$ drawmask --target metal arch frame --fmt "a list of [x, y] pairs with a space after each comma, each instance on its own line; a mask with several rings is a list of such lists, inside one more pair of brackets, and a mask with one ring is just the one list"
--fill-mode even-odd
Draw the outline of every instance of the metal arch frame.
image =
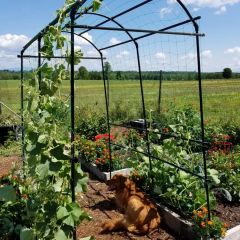
[[[146, 134], [147, 150], [149, 157], [149, 170], [150, 168], [149, 176], [152, 169], [152, 162], [151, 158], [150, 149], [149, 135], [147, 129], [146, 111], [145, 104], [144, 96], [143, 83], [140, 58], [138, 43], [137, 42], [125, 27], [113, 18], [111, 18], [105, 15], [97, 13], [84, 13], [81, 15], [93, 15], [102, 17], [107, 19], [107, 20], [103, 22], [109, 21], [108, 22], [110, 21], [114, 23], [119, 26], [122, 31], [126, 33], [134, 44], [135, 46], [137, 58], [138, 66], [138, 71], [140, 83], [141, 94], [142, 106], [142, 110], [144, 122], [144, 129]], [[106, 100], [107, 99], [106, 103], [107, 113], [107, 117], [108, 131], [109, 137], [108, 139], [109, 149], [111, 149], [110, 132], [109, 110], [109, 100], [107, 95], [105, 95]], [[111, 164], [112, 160], [111, 155], [111, 150], [110, 153], [110, 179], [111, 177], [111, 173], [112, 169]], [[105, 87], [106, 77], [104, 69], [103, 68], [104, 85]], [[138, 4], [137, 7], [142, 6], [142, 4]], [[71, 26], [71, 28], [75, 28], [75, 26]], [[82, 33], [78, 36], [80, 36], [84, 33]], [[151, 2], [149, 1], [144, 1], [147, 2]], [[136, 8], [132, 8], [130, 9], [134, 9]]]
[[[202, 86], [201, 69], [200, 47], [200, 42], [199, 37], [197, 34], [196, 36], [197, 64], [198, 72], [197, 70], [197, 75], [199, 90], [199, 105], [200, 109], [201, 125], [201, 138], [203, 144], [205, 141], [204, 123], [203, 104]], [[206, 192], [206, 196], [208, 212], [208, 219], [211, 219], [210, 210], [210, 205], [209, 192], [208, 181], [207, 166], [206, 155], [206, 151], [205, 147], [202, 146], [202, 152], [204, 168], [204, 183]], [[193, 18], [192, 16], [184, 4], [179, 0], [176, 0], [183, 9], [188, 16], [192, 21], [196, 33], [199, 33], [199, 26]]]
[[[112, 17], [109, 17], [102, 14], [94, 14], [107, 19], [95, 26], [100, 26], [110, 21], [111, 21], [118, 25], [129, 36], [129, 40], [117, 44], [102, 48], [99, 48], [88, 39], [80, 35], [92, 29], [85, 30], [77, 35], [87, 41], [96, 49], [100, 56], [102, 68], [102, 73], [104, 84], [104, 89], [109, 135], [109, 148], [110, 146], [110, 133], [109, 112], [106, 85], [106, 74], [104, 68], [102, 51], [106, 49], [122, 45], [128, 43], [133, 42], [135, 45], [137, 55], [139, 76], [142, 98], [143, 112], [145, 123], [145, 128], [147, 139], [148, 137], [148, 133], [146, 119], [145, 107], [143, 90], [141, 65], [139, 53], [138, 40], [152, 35], [156, 33], [148, 33], [135, 38], [133, 38], [129, 32], [117, 21], [115, 19], [148, 3], [154, 0], [146, 0]], [[71, 31], [71, 81], [71, 131], [71, 142], [74, 141], [74, 77], [74, 37], [76, 34], [74, 30], [75, 21], [82, 15], [86, 14], [87, 15], [93, 14], [88, 12], [94, 6], [90, 6], [82, 12], [78, 13], [78, 8], [82, 6], [86, 3], [86, 0], [77, 0], [73, 5], [66, 10], [66, 14], [70, 14], [71, 23], [70, 27]], [[201, 73], [200, 49], [199, 38], [199, 27], [196, 21], [201, 17], [193, 17], [181, 0], [175, 0], [177, 2], [188, 17], [188, 19], [186, 20], [164, 28], [158, 31], [165, 31], [191, 22], [193, 24], [195, 31], [197, 54], [197, 76], [199, 88], [199, 98], [201, 121], [201, 126], [202, 134], [201, 132], [202, 143], [205, 143], [203, 116], [203, 105], [202, 94]], [[21, 104], [22, 126], [22, 142], [24, 143], [23, 107], [23, 85], [24, 71], [23, 67], [24, 53], [32, 43], [38, 40], [38, 50], [41, 43], [41, 39], [47, 31], [50, 26], [56, 25], [60, 17], [58, 16], [44, 28], [27, 43], [23, 48], [20, 55], [21, 61]], [[204, 181], [206, 193], [207, 206], [209, 210], [208, 213], [208, 217], [210, 220], [210, 206], [208, 186], [208, 181], [205, 148], [202, 146], [202, 150], [204, 165]], [[71, 148], [71, 179], [72, 201], [75, 201], [75, 190], [74, 183], [75, 179], [74, 175], [75, 167], [74, 145]], [[41, 65], [41, 55], [39, 52], [38, 57], [38, 65]], [[149, 157], [151, 157], [149, 147], [149, 140], [148, 143], [148, 151]], [[76, 240], [76, 230], [72, 237]], [[39, 73], [39, 79], [41, 79], [41, 75]], [[186, 168], [181, 170], [186, 171]], [[24, 150], [23, 155], [24, 157]]]
[[[195, 22], [201, 17], [193, 18], [192, 16], [186, 7], [180, 0], [176, 0], [177, 2], [186, 14], [188, 16], [189, 20], [181, 22], [181, 23], [171, 26], [174, 27], [181, 25], [182, 25], [188, 22], [192, 22], [193, 25], [195, 30], [196, 35], [197, 57], [198, 76], [199, 92], [199, 100], [201, 120], [201, 133], [202, 143], [204, 143], [205, 142], [203, 118], [203, 103], [202, 96], [201, 73], [201, 63], [200, 59], [199, 32], [199, 27], [197, 23]], [[145, 36], [141, 36], [137, 38], [133, 39], [134, 38], [130, 37], [133, 42], [134, 42], [137, 52], [137, 56], [139, 72], [139, 76], [141, 89], [143, 108], [143, 112], [145, 125], [146, 135], [148, 139], [147, 126], [146, 121], [145, 108], [143, 92], [142, 83], [141, 66], [139, 54], [139, 50], [137, 42], [138, 39], [154, 34], [155, 33], [150, 33]], [[208, 181], [206, 161], [206, 155], [204, 146], [202, 146], [202, 150], [204, 167], [204, 182], [206, 193], [207, 206], [209, 210], [208, 213], [208, 217], [210, 220], [210, 205], [208, 185]], [[128, 29], [123, 29], [123, 26], [114, 20], [116, 18], [120, 15], [124, 15], [124, 14], [129, 11], [127, 10], [111, 18], [101, 14], [96, 14], [95, 12], [95, 15], [101, 16], [107, 18], [107, 20], [95, 26], [100, 26], [105, 23], [109, 21], [113, 21], [114, 22], [118, 25], [130, 36], [131, 36], [127, 30]], [[140, 4], [133, 7], [132, 7], [130, 11], [131, 11], [144, 4]], [[147, 139], [148, 145], [148, 151], [150, 157], [150, 153], [149, 142]], [[151, 2], [153, 0], [142, 2], [143, 3]], [[162, 31], [165, 31], [169, 28], [164, 28], [166, 29], [162, 29]], [[106, 48], [108, 47], [100, 49], [101, 50], [108, 49]], [[119, 46], [121, 44], [116, 44], [115, 46]], [[151, 159], [150, 161], [150, 170], [151, 168]], [[91, 29], [86, 30], [90, 32]], [[84, 33], [85, 32], [78, 34], [80, 35]], [[87, 11], [85, 14], [89, 14]], [[71, 26], [71, 30], [73, 27], [75, 26]], [[109, 142], [110, 140], [110, 135], [109, 137]], [[114, 47], [110, 46], [109, 48]]]
[[[105, 101], [106, 109], [108, 133], [108, 142], [110, 166], [110, 179], [112, 176], [112, 157], [111, 144], [110, 135], [111, 131], [109, 113], [109, 100], [110, 102], [109, 93], [109, 79], [105, 72], [104, 65], [103, 61], [101, 61], [102, 66], [102, 70], [104, 86]], [[120, 28], [124, 29], [122, 25], [113, 19], [110, 19], [109, 17], [102, 14], [96, 13], [89, 13], [87, 12], [82, 15], [93, 15], [105, 18], [109, 21], [111, 21], [118, 25]], [[130, 39], [134, 39], [133, 38], [129, 32], [125, 31], [124, 31], [129, 37]], [[99, 52], [101, 57], [102, 57], [102, 52], [98, 49]], [[82, 36], [82, 35], [83, 34], [79, 35]], [[107, 85], [106, 83], [107, 81]]]

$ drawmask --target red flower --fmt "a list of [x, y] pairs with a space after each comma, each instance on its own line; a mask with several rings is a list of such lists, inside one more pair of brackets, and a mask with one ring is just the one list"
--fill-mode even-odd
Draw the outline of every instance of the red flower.
[[23, 194], [22, 197], [24, 199], [28, 199], [28, 195], [27, 194]]
[[162, 129], [163, 133], [168, 133], [169, 131], [169, 129], [168, 128], [164, 128]]
[[109, 136], [111, 141], [112, 139], [113, 141], [114, 136], [113, 138], [113, 135], [110, 134], [110, 137], [108, 133], [104, 133], [106, 134], [100, 134], [95, 136], [95, 141], [102, 140], [102, 139], [107, 140], [108, 140]]

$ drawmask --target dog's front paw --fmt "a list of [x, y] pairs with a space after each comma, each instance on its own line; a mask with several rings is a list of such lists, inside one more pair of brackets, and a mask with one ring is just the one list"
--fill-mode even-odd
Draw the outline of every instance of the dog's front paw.
[[113, 228], [112, 220], [108, 220], [104, 222], [101, 227], [102, 229], [101, 233], [103, 233], [111, 231]]

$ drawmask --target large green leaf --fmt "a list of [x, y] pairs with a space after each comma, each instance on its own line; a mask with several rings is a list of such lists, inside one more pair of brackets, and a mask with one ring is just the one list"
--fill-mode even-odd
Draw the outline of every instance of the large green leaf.
[[68, 210], [64, 207], [59, 207], [59, 208], [57, 212], [57, 219], [62, 219], [68, 216], [69, 214]]
[[220, 184], [220, 180], [218, 176], [219, 174], [217, 170], [215, 169], [207, 169], [208, 176], [214, 183], [215, 184], [217, 185]]
[[43, 179], [48, 176], [49, 170], [49, 162], [44, 163], [46, 164], [41, 164], [36, 167], [36, 171], [38, 174], [41, 180], [42, 179]]
[[16, 190], [12, 187], [14, 186], [8, 185], [1, 187], [0, 190], [0, 201], [10, 201], [14, 202], [16, 199]]
[[62, 165], [62, 162], [57, 161], [53, 161], [52, 163], [51, 161], [49, 168], [51, 172], [59, 172], [62, 167], [63, 163]]
[[88, 177], [86, 176], [81, 175], [77, 174], [76, 174], [75, 178], [76, 182], [75, 180], [75, 186], [76, 192], [84, 192], [86, 191], [86, 187], [88, 179]]
[[54, 235], [54, 239], [57, 240], [68, 240], [68, 238], [62, 229], [58, 229], [58, 230]]
[[49, 137], [47, 135], [43, 134], [39, 136], [38, 139], [38, 143], [45, 144], [47, 141]]
[[51, 155], [57, 159], [60, 160], [69, 160], [69, 156], [65, 155], [64, 152], [64, 146], [65, 145], [61, 144], [59, 145], [54, 148], [50, 150]]
[[62, 177], [60, 180], [59, 178], [55, 184], [53, 184], [53, 189], [54, 187], [55, 192], [61, 192], [62, 188], [63, 180]]
[[63, 220], [63, 223], [67, 224], [66, 225], [74, 227], [75, 223], [74, 225], [74, 218], [72, 214], [71, 214]]
[[93, 3], [93, 10], [94, 12], [98, 10], [99, 9], [101, 5], [101, 1], [99, 0], [94, 0]]
[[227, 189], [223, 188], [218, 188], [217, 191], [222, 194], [224, 198], [231, 202], [232, 201], [232, 197], [230, 193]]
[[71, 205], [72, 209], [71, 214], [74, 220], [74, 221], [78, 221], [79, 220], [81, 216], [84, 212], [79, 206], [77, 203], [72, 203]]
[[21, 228], [20, 236], [20, 240], [34, 240], [34, 234], [32, 229], [24, 228], [22, 230]]

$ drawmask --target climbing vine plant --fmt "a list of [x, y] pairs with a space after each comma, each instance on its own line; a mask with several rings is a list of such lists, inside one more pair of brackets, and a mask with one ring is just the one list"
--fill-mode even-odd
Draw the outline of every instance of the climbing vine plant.
[[[69, 107], [68, 103], [63, 101], [58, 93], [61, 85], [62, 81], [68, 78], [65, 64], [58, 64], [53, 67], [47, 62], [54, 54], [55, 49], [65, 52], [66, 59], [68, 64], [71, 56], [67, 49], [69, 43], [67, 39], [62, 33], [63, 28], [70, 16], [65, 12], [71, 5], [75, 3], [75, 0], [66, 0], [63, 8], [57, 11], [59, 18], [58, 23], [54, 26], [50, 26], [44, 34], [42, 39], [43, 43], [41, 50], [41, 54], [48, 60], [43, 61], [42, 65], [34, 72], [33, 77], [27, 87], [26, 105], [24, 113], [25, 137], [25, 168], [24, 173], [27, 184], [19, 191], [24, 191], [28, 193], [27, 213], [31, 221], [31, 225], [21, 231], [21, 238], [24, 239], [72, 239], [75, 226], [80, 223], [83, 219], [90, 219], [87, 213], [82, 210], [79, 205], [71, 200], [71, 168], [69, 152], [71, 148], [69, 141], [69, 128], [66, 123], [69, 112]], [[77, 193], [85, 191], [87, 178], [79, 166], [75, 168], [75, 189]], [[78, 64], [83, 54], [79, 49], [74, 55], [74, 64]], [[100, 6], [101, 1], [95, 0], [93, 3], [93, 11], [96, 11]], [[41, 73], [41, 82], [38, 74]]]

